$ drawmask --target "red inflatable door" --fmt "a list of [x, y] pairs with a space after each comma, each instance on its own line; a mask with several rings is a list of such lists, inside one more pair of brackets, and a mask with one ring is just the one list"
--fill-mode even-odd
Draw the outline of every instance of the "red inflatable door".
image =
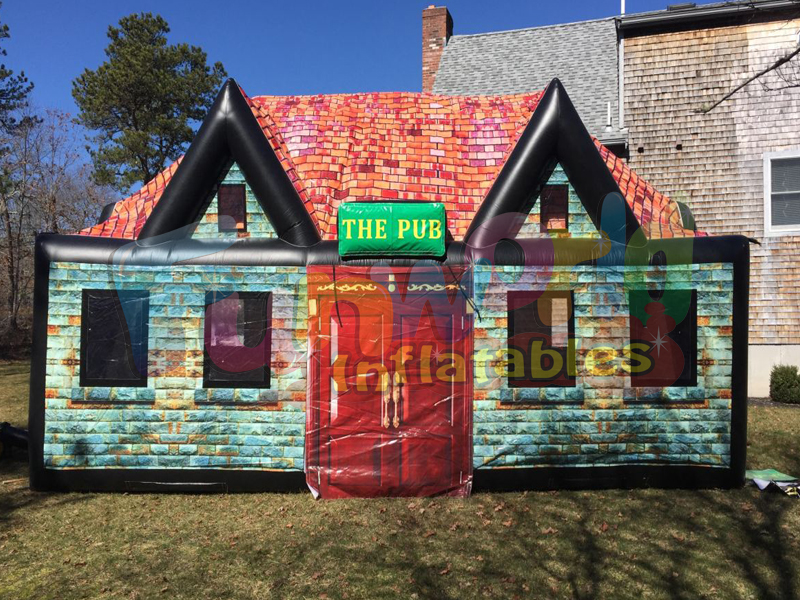
[[310, 274], [310, 337], [308, 430], [306, 436], [307, 481], [311, 490], [325, 498], [389, 496], [418, 496], [440, 494], [467, 495], [471, 487], [471, 316], [466, 309], [465, 295], [452, 273], [445, 281], [437, 268], [438, 283], [413, 283], [427, 277], [416, 269], [409, 284], [407, 269], [370, 270], [371, 279], [367, 279], [365, 270], [337, 268], [335, 295], [331, 273], [320, 267]]

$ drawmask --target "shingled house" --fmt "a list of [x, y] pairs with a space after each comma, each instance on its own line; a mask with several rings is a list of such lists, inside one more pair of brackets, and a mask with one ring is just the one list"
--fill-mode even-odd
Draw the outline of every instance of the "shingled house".
[[580, 116], [590, 133], [618, 155], [623, 155], [626, 150], [627, 136], [619, 124], [617, 34], [615, 19], [611, 18], [507, 31], [462, 35], [453, 35], [453, 20], [447, 8], [433, 6], [423, 11], [423, 46], [422, 91], [451, 95], [475, 95], [514, 94], [544, 88], [551, 79], [558, 78], [570, 92]]
[[[540, 77], [561, 77], [571, 90], [582, 89], [575, 104], [591, 132], [661, 190], [690, 208], [699, 227], [714, 235], [740, 234], [757, 239], [761, 244], [754, 247], [751, 292], [749, 395], [767, 396], [771, 366], [777, 363], [800, 365], [800, 265], [797, 259], [800, 236], [800, 93], [796, 60], [751, 82], [712, 109], [727, 94], [797, 48], [800, 29], [800, 5], [792, 0], [758, 0], [712, 4], [681, 3], [660, 11], [592, 21], [472, 35], [453, 35], [452, 18], [443, 6], [423, 11], [423, 77], [423, 89], [450, 94], [517, 93], [536, 88]], [[603, 105], [612, 104], [609, 133], [605, 133]]]
[[800, 145], [800, 89], [789, 87], [796, 78], [796, 60], [750, 83], [707, 113], [703, 112], [758, 73], [797, 49], [800, 29], [800, 6], [796, 2], [756, 1], [697, 6], [621, 17], [619, 27], [624, 46], [624, 92], [625, 124], [629, 134], [630, 164], [662, 189], [690, 206], [699, 226], [713, 235], [740, 234], [757, 239], [761, 243], [752, 247], [749, 387], [751, 396], [768, 396], [770, 367], [778, 363], [800, 365]]
[[41, 235], [37, 240], [34, 348], [31, 384], [31, 483], [37, 489], [177, 490], [269, 490], [307, 487], [322, 497], [449, 494], [466, 495], [475, 486], [497, 489], [624, 485], [740, 485], [745, 465], [748, 241], [740, 236], [711, 237], [686, 226], [678, 205], [649, 185], [586, 130], [559, 80], [542, 92], [489, 97], [404, 93], [249, 97], [231, 80], [224, 86], [186, 155], [135, 194], [116, 203], [98, 224], [74, 235]]

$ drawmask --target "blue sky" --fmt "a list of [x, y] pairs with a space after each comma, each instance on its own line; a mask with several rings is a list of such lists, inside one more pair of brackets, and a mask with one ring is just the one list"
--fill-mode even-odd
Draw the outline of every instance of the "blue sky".
[[[0, 11], [0, 20], [10, 26], [12, 38], [5, 43], [7, 67], [24, 71], [35, 84], [34, 101], [40, 107], [52, 107], [71, 112], [76, 111], [71, 95], [71, 81], [87, 67], [94, 68], [103, 61], [107, 27], [128, 13], [148, 11], [161, 14], [171, 26], [171, 40], [199, 45], [208, 52], [210, 62], [219, 60], [249, 94], [292, 94], [421, 89], [421, 12], [431, 1], [329, 0], [300, 1], [202, 0], [119, 1], [101, 0], [5, 0]], [[527, 0], [451, 0], [445, 3], [453, 14], [455, 34], [477, 33], [591, 19], [619, 14], [620, 0], [571, 0], [567, 2], [546, 2]], [[626, 0], [628, 13], [661, 9], [680, 0]]]

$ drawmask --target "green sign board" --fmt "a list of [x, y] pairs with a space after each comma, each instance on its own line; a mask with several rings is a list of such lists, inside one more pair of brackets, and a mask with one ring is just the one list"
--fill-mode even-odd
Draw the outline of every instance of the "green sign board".
[[368, 202], [350, 202], [339, 205], [337, 226], [340, 256], [415, 256], [440, 257], [444, 255], [446, 226], [445, 209], [443, 203], [425, 203], [403, 202], [390, 203]]

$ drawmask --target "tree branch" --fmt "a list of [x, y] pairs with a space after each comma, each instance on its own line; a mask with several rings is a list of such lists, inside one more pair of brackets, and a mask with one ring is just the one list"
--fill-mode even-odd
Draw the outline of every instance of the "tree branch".
[[733, 96], [733, 95], [752, 82], [766, 74], [780, 67], [788, 62], [800, 53], [800, 46], [793, 51], [780, 59], [779, 59], [774, 63], [746, 80], [709, 107], [703, 108], [697, 110], [698, 113], [707, 114]]

